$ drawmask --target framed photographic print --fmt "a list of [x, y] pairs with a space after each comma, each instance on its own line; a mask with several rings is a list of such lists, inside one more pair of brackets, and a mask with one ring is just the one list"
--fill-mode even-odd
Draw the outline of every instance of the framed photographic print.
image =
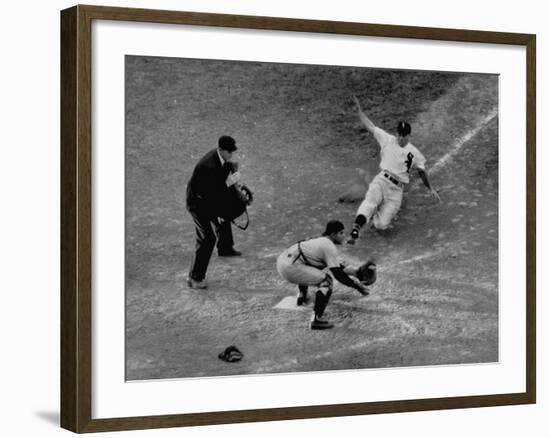
[[535, 403], [535, 215], [535, 35], [90, 6], [76, 6], [61, 12], [61, 426], [76, 433]]

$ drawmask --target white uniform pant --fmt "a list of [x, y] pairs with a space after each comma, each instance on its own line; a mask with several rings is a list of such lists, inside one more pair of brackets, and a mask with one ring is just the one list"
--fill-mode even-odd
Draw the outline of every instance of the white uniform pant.
[[357, 215], [361, 214], [365, 216], [368, 222], [372, 219], [374, 226], [379, 229], [386, 229], [398, 212], [402, 203], [403, 189], [390, 181], [380, 173], [372, 180], [364, 199], [357, 211]]
[[297, 254], [289, 251], [285, 251], [277, 258], [277, 270], [281, 277], [291, 283], [299, 285], [317, 286], [325, 296], [332, 287], [332, 277], [326, 270], [307, 265], [302, 262], [301, 259], [296, 259]]

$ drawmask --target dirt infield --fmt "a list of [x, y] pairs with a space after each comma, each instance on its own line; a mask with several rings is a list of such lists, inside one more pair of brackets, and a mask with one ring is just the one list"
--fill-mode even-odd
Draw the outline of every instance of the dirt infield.
[[[498, 361], [498, 84], [497, 76], [329, 67], [128, 57], [126, 63], [126, 370], [128, 380], [488, 362]], [[358, 121], [351, 96], [356, 95], [373, 121], [390, 132], [399, 118], [412, 122], [414, 143], [428, 158], [428, 167], [436, 165], [430, 179], [440, 191], [443, 203], [435, 203], [416, 176], [409, 186], [403, 207], [391, 231], [365, 233], [354, 247], [341, 247], [343, 256], [354, 263], [373, 256], [379, 265], [379, 279], [368, 298], [338, 284], [326, 312], [336, 328], [322, 332], [308, 330], [311, 307], [304, 310], [274, 308], [282, 299], [295, 294], [295, 289], [276, 275], [275, 260], [279, 253], [296, 241], [321, 233], [327, 220], [336, 218], [351, 226], [357, 204], [337, 202], [353, 186], [357, 189], [376, 173], [379, 160], [378, 147]], [[194, 244], [194, 226], [185, 208], [185, 186], [195, 163], [223, 134], [232, 135], [240, 146], [237, 156], [244, 182], [254, 190], [256, 200], [250, 210], [251, 228], [234, 232], [237, 247], [245, 254], [239, 258], [211, 258], [207, 291], [189, 290], [185, 281]], [[233, 343], [245, 354], [242, 361], [230, 364], [217, 360], [217, 354]]]

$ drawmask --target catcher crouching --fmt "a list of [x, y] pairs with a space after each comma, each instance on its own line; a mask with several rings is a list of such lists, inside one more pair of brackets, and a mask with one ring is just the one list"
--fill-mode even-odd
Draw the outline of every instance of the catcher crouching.
[[367, 286], [376, 281], [376, 265], [370, 261], [358, 267], [345, 266], [339, 263], [337, 245], [341, 245], [345, 241], [344, 226], [340, 221], [332, 220], [327, 223], [324, 233], [319, 237], [298, 242], [283, 252], [277, 259], [277, 270], [284, 279], [298, 286], [297, 305], [303, 305], [309, 301], [308, 292], [308, 286], [316, 287], [314, 306], [310, 326], [311, 330], [320, 330], [333, 328], [333, 324], [322, 318], [331, 296], [333, 288], [333, 278], [346, 286], [355, 289], [364, 296], [369, 294]]

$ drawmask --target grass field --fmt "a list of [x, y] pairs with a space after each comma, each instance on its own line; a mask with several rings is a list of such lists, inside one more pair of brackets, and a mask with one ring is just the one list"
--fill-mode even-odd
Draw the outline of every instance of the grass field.
[[[489, 75], [408, 71], [137, 57], [126, 57], [126, 369], [127, 379], [146, 379], [490, 362], [498, 361], [498, 77]], [[367, 189], [365, 182], [376, 174], [379, 161], [378, 146], [359, 122], [352, 100], [355, 94], [374, 123], [391, 132], [399, 119], [409, 120], [413, 127], [412, 142], [424, 153], [433, 169], [429, 177], [441, 193], [442, 204], [435, 203], [416, 176], [409, 185], [403, 207], [391, 231], [366, 233], [354, 247], [341, 247], [343, 257], [353, 262], [375, 257], [380, 277], [367, 298], [338, 284], [326, 313], [336, 327], [331, 331], [314, 332], [307, 328], [311, 310], [289, 310], [274, 308], [284, 297], [295, 295], [294, 287], [279, 278], [275, 269], [276, 256], [295, 241], [320, 234], [327, 220], [337, 218], [350, 227], [358, 204], [337, 202], [342, 195]], [[244, 182], [255, 192], [255, 201], [250, 210], [251, 228], [234, 232], [236, 245], [245, 255], [239, 258], [211, 258], [207, 291], [188, 290], [185, 282], [194, 245], [194, 224], [185, 209], [185, 186], [195, 163], [225, 134], [235, 137], [239, 147], [237, 156]], [[241, 362], [230, 364], [217, 360], [217, 354], [233, 343], [245, 354]]]

